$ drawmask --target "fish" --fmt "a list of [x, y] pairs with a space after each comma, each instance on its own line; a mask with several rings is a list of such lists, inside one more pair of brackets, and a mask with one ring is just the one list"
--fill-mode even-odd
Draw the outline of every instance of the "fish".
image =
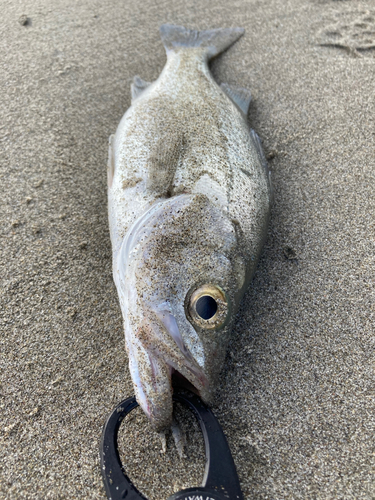
[[147, 82], [136, 76], [131, 86], [131, 105], [122, 118], [114, 135], [110, 135], [108, 162], [108, 209], [113, 261], [113, 274], [124, 322], [125, 342], [136, 399], [155, 430], [160, 431], [171, 427], [173, 410], [172, 395], [175, 384], [190, 387], [209, 405], [213, 403], [239, 304], [253, 276], [267, 233], [272, 197], [271, 177], [259, 137], [249, 126], [247, 118], [252, 94], [247, 89], [216, 82], [210, 72], [209, 61], [230, 47], [245, 33], [243, 28], [230, 28], [199, 31], [165, 23], [159, 31], [167, 54], [167, 61], [159, 77], [154, 82]]

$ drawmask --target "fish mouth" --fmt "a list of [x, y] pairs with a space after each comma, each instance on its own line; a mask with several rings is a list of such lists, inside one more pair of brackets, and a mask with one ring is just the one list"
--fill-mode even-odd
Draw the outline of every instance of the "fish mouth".
[[[180, 388], [185, 389], [197, 395], [203, 399], [202, 395], [202, 391], [201, 391], [194, 386], [186, 377], [179, 372], [173, 368], [172, 367], [171, 374], [171, 380], [172, 388]], [[205, 399], [205, 402], [207, 402], [207, 399]]]
[[129, 366], [138, 402], [148, 417], [152, 426], [158, 431], [170, 427], [172, 420], [173, 404], [172, 399], [173, 387], [183, 387], [197, 394], [207, 403], [212, 402], [209, 380], [203, 370], [185, 345], [177, 325], [176, 318], [167, 310], [154, 310], [142, 323], [131, 338], [127, 337], [127, 344], [129, 356]]

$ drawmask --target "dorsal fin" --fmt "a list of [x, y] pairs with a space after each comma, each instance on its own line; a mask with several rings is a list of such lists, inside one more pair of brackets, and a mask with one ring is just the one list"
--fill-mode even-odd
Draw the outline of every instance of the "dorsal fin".
[[160, 26], [160, 36], [168, 54], [170, 51], [174, 52], [179, 49], [184, 49], [200, 47], [205, 49], [208, 58], [214, 57], [222, 52], [229, 47], [244, 34], [244, 28], [237, 28], [217, 29], [200, 31], [187, 29], [181, 26], [167, 24]]
[[143, 93], [146, 88], [150, 85], [151, 85], [151, 82], [147, 82], [138, 76], [135, 76], [131, 85], [131, 96], [132, 102]]
[[239, 87], [230, 86], [224, 82], [220, 86], [226, 94], [240, 109], [246, 116], [248, 113], [251, 100], [251, 92], [245, 88]]

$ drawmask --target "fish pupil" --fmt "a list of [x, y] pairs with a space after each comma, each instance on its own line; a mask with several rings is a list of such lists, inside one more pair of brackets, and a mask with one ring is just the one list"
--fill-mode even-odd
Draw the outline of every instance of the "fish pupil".
[[211, 319], [216, 313], [218, 308], [217, 304], [213, 297], [212, 297], [208, 295], [204, 295], [199, 298], [196, 303], [196, 311], [197, 313], [202, 319], [207, 320]]

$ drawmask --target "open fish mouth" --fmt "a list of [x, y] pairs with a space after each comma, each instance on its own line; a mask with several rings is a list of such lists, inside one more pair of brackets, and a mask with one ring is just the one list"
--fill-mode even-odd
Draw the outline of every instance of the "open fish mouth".
[[135, 388], [137, 400], [156, 430], [161, 430], [170, 426], [172, 419], [172, 401], [173, 385], [178, 385], [192, 390], [200, 396], [204, 401], [208, 402], [212, 400], [209, 381], [202, 368], [194, 358], [184, 343], [175, 318], [168, 310], [150, 311], [149, 315], [127, 339], [130, 372]]

